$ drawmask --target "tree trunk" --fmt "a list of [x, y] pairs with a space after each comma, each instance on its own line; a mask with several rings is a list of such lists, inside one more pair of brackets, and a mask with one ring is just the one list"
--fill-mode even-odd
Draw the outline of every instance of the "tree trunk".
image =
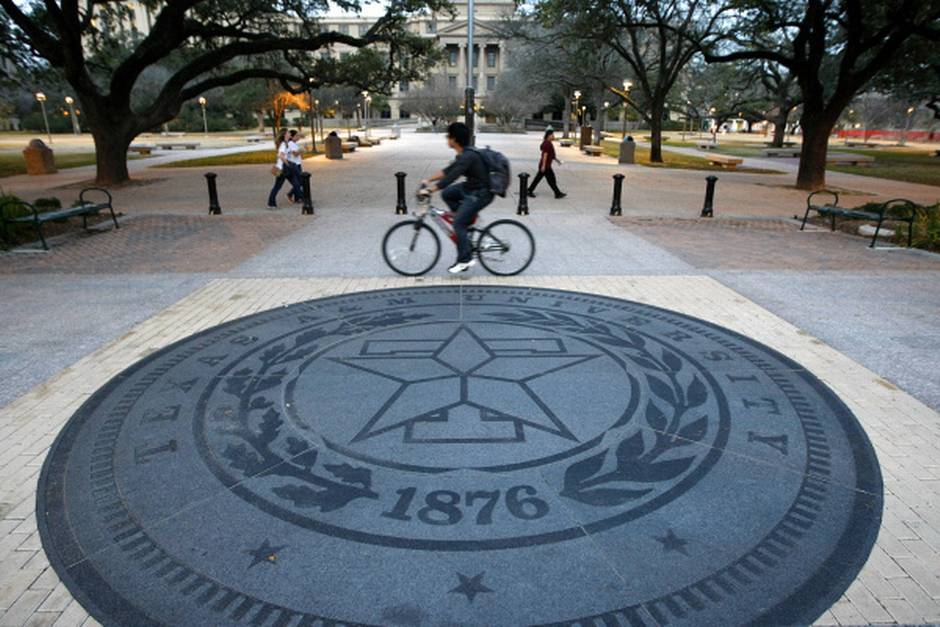
[[829, 137], [835, 121], [827, 119], [821, 115], [808, 115], [805, 111], [801, 122], [803, 137], [800, 160], [796, 184], [796, 188], [814, 192], [825, 187], [825, 176]]
[[257, 129], [259, 133], [263, 133], [265, 125], [264, 122], [265, 115], [263, 111], [255, 111], [254, 113], [258, 125]]
[[788, 112], [786, 113], [779, 113], [773, 117], [774, 131], [773, 133], [772, 146], [778, 148], [782, 147], [785, 140], [786, 131], [788, 116]]
[[120, 129], [104, 127], [96, 125], [91, 129], [95, 145], [97, 170], [96, 177], [96, 185], [109, 186], [127, 181], [129, 177], [127, 162], [127, 151], [135, 134], [122, 133]]
[[650, 119], [651, 148], [650, 151], [650, 162], [655, 163], [663, 163], [662, 150], [662, 119], [661, 115], [656, 115], [655, 110]]

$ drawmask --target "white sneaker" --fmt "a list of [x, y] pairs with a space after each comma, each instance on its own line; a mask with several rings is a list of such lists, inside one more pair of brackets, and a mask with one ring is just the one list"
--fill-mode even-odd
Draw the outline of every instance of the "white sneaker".
[[476, 260], [472, 258], [469, 262], [458, 262], [451, 266], [447, 271], [452, 274], [456, 274], [467, 271], [476, 264]]

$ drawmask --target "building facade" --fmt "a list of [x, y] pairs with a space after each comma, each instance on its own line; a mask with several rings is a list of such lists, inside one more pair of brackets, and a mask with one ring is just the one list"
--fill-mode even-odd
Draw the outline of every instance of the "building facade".
[[[410, 30], [422, 36], [435, 39], [444, 52], [443, 67], [439, 69], [446, 77], [448, 87], [453, 89], [456, 94], [462, 94], [468, 83], [468, 75], [477, 96], [484, 101], [487, 94], [495, 89], [502, 73], [507, 69], [507, 41], [502, 33], [501, 23], [515, 12], [514, 0], [475, 0], [474, 5], [474, 43], [472, 55], [467, 46], [467, 0], [455, 0], [454, 5], [456, 15], [430, 15], [413, 18], [409, 24]], [[375, 20], [358, 16], [331, 16], [323, 19], [324, 26], [328, 29], [355, 36], [363, 34]], [[373, 115], [397, 119], [411, 116], [402, 105], [416, 84], [402, 83], [394, 86], [388, 99], [388, 109], [383, 112], [375, 111]], [[354, 48], [337, 43], [329, 53], [337, 57], [353, 53]]]

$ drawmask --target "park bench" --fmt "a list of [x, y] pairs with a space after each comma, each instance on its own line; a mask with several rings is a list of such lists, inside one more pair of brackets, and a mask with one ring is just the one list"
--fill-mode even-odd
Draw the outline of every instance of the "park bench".
[[569, 139], [561, 139], [559, 142], [560, 146], [565, 147], [570, 147], [574, 144], [573, 140]]
[[185, 132], [179, 131], [174, 132], [172, 131], [165, 131], [160, 133], [161, 136], [166, 137], [181, 137], [185, 135]]
[[934, 151], [934, 156], [936, 157], [940, 157], [940, 149], [938, 149]]
[[355, 151], [358, 145], [356, 142], [342, 142], [342, 151], [345, 153], [350, 153]]
[[[792, 147], [796, 145], [796, 142], [792, 141], [785, 141], [781, 143], [783, 147], [788, 148]], [[764, 142], [764, 145], [773, 148], [775, 147], [773, 142]]]
[[135, 152], [141, 155], [150, 155], [156, 147], [150, 144], [131, 144], [128, 148], [128, 152]]
[[[876, 210], [846, 208], [838, 206], [839, 196], [837, 192], [828, 190], [820, 190], [810, 194], [807, 199], [807, 208], [803, 218], [800, 230], [804, 230], [810, 212], [814, 211], [821, 216], [828, 216], [830, 220], [831, 231], [835, 231], [837, 217], [853, 219], [877, 221], [877, 225], [869, 248], [874, 248], [881, 228], [884, 222], [889, 221], [903, 222], [908, 224], [908, 248], [912, 246], [913, 226], [916, 215], [917, 205], [908, 199], [893, 199], [883, 203]], [[833, 203], [814, 204], [813, 198], [821, 193], [832, 197]], [[899, 215], [895, 212], [900, 208], [906, 211], [906, 215]]]
[[717, 143], [708, 141], [697, 142], [697, 148], [706, 150], [713, 149], [717, 147]]
[[603, 149], [599, 146], [590, 145], [586, 145], [582, 147], [582, 151], [586, 154], [590, 156], [599, 156], [603, 153]]
[[248, 143], [260, 143], [270, 138], [265, 136], [255, 135], [250, 136], [246, 136], [244, 140]]
[[864, 155], [849, 153], [832, 153], [827, 156], [827, 164], [836, 165], [850, 165], [854, 166], [861, 165], [871, 165], [875, 162], [874, 157], [868, 155]]
[[718, 154], [709, 155], [708, 160], [711, 165], [717, 165], [723, 167], [723, 168], [734, 169], [743, 162], [743, 159], [738, 157], [734, 157]]
[[798, 147], [790, 147], [788, 148], [768, 148], [763, 150], [762, 155], [768, 157], [799, 157], [801, 153], [801, 149]]
[[851, 147], [876, 148], [879, 145], [871, 142], [846, 142], [844, 146]]
[[156, 144], [160, 149], [167, 150], [172, 150], [175, 148], [180, 148], [185, 149], [194, 150], [201, 144], [198, 142], [164, 142]]
[[[79, 196], [79, 205], [72, 207], [57, 209], [41, 213], [30, 203], [20, 200], [9, 200], [0, 207], [0, 214], [5, 230], [8, 224], [33, 224], [44, 250], [49, 250], [42, 228], [44, 223], [76, 216], [81, 216], [83, 220], [83, 229], [88, 230], [87, 215], [95, 214], [105, 209], [109, 210], [116, 229], [120, 228], [113, 208], [111, 193], [102, 188], [93, 187], [83, 189]], [[27, 209], [33, 214], [8, 218], [6, 210], [10, 207], [22, 207]], [[100, 192], [108, 199], [98, 202], [87, 202], [84, 195], [89, 192]]]

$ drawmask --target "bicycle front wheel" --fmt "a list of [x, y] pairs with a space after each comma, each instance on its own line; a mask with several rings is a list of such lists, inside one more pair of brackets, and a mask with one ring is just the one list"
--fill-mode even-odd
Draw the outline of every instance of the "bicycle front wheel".
[[482, 231], [477, 242], [477, 253], [482, 266], [495, 275], [513, 275], [518, 274], [525, 270], [533, 260], [535, 252], [535, 241], [530, 231], [522, 224], [513, 220], [499, 220], [492, 223]]
[[418, 220], [407, 220], [399, 223], [390, 228], [383, 239], [382, 248], [383, 257], [390, 268], [399, 274], [407, 276], [419, 276], [428, 272], [438, 261], [441, 250], [440, 240], [435, 232], [426, 224]]

